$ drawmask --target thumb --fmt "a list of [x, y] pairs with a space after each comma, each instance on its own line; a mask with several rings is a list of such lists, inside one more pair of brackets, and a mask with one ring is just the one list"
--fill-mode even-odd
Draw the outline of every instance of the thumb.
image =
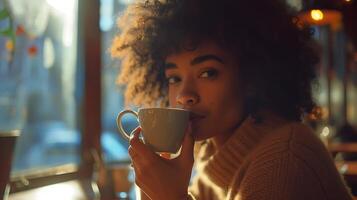
[[180, 161], [184, 161], [184, 163], [193, 163], [194, 155], [193, 156], [194, 144], [194, 140], [192, 136], [192, 129], [191, 124], [189, 124], [186, 130], [185, 135], [183, 140], [181, 152], [178, 158]]

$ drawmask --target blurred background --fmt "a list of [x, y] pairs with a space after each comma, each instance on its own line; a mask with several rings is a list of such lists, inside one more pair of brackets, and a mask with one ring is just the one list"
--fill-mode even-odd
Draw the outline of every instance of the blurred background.
[[[88, 199], [100, 198], [95, 193], [97, 188], [102, 194], [102, 200], [107, 192], [114, 199], [133, 199], [136, 193], [131, 186], [121, 189], [113, 178], [116, 169], [125, 168], [124, 178], [131, 184], [133, 177], [127, 165], [130, 161], [127, 152], [127, 143], [118, 134], [115, 120], [117, 113], [123, 109], [122, 90], [116, 86], [116, 77], [120, 67], [120, 61], [110, 58], [109, 48], [114, 35], [121, 31], [116, 26], [117, 19], [133, 0], [0, 0], [0, 131], [20, 129], [22, 134], [17, 140], [12, 166], [11, 179], [11, 194], [73, 179], [90, 180], [89, 189], [82, 185]], [[357, 145], [344, 150], [339, 144], [357, 142], [357, 0], [285, 0], [298, 11], [301, 22], [310, 24], [322, 59], [316, 69], [319, 79], [319, 86], [314, 88], [314, 96], [319, 106], [315, 110], [315, 115], [306, 116], [305, 120], [316, 132], [327, 146], [331, 144], [331, 151], [338, 164], [342, 174], [349, 175], [345, 161], [357, 160]], [[125, 127], [130, 130], [137, 126], [136, 119], [127, 117], [123, 122]], [[355, 183], [353, 175], [348, 178], [351, 187]], [[93, 181], [98, 186], [92, 186]]]

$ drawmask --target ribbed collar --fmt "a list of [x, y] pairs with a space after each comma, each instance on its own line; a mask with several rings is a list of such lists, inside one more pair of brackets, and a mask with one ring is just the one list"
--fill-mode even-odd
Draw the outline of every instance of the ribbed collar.
[[221, 188], [227, 188], [232, 180], [233, 176], [237, 172], [248, 155], [257, 145], [263, 137], [276, 128], [287, 122], [281, 118], [273, 115], [265, 115], [263, 122], [258, 123], [251, 117], [247, 117], [240, 126], [219, 150], [215, 150], [212, 141], [208, 141], [200, 151], [202, 161], [199, 165], [199, 170], [202, 170], [212, 182]]

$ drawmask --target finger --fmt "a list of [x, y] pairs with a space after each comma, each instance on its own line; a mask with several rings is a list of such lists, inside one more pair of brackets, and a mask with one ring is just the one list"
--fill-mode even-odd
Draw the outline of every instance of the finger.
[[140, 142], [141, 143], [139, 136], [140, 136], [141, 128], [140, 126], [136, 128], [131, 132], [130, 137], [129, 144], [132, 145], [134, 143]]
[[139, 138], [140, 133], [142, 129], [141, 128], [139, 125], [138, 127], [137, 127], [132, 131], [130, 135], [130, 139], [134, 137], [138, 137]]
[[149, 147], [142, 143], [139, 137], [140, 131], [142, 129], [135, 129], [132, 134], [132, 138], [131, 136], [130, 141], [129, 153], [133, 161], [134, 160], [137, 164], [139, 166], [146, 166], [146, 165], [151, 163], [156, 162], [159, 157], [156, 153], [152, 151]]
[[182, 146], [181, 153], [178, 158], [179, 159], [184, 160], [187, 162], [193, 162], [193, 156], [194, 144], [194, 140], [192, 136], [192, 129], [191, 124], [189, 124], [186, 130]]
[[141, 166], [140, 164], [140, 160], [141, 162], [139, 155], [136, 155], [138, 154], [134, 152], [131, 146], [129, 146], [129, 150], [128, 151], [131, 158], [131, 166], [134, 170], [136, 176], [141, 176], [143, 167], [139, 167]]
[[128, 149], [128, 152], [132, 160], [133, 160], [137, 159], [135, 158], [138, 157], [137, 153], [135, 152], [131, 145], [130, 145]]
[[135, 179], [135, 183], [138, 188], [139, 188], [140, 192], [136, 194], [140, 197], [137, 199], [151, 199], [147, 193], [148, 189], [142, 182], [142, 181], [136, 178]]

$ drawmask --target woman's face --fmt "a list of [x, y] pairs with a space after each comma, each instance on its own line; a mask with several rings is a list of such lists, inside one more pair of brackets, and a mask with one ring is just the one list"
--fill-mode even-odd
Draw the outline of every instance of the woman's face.
[[243, 93], [240, 89], [238, 78], [238, 66], [236, 58], [233, 55], [229, 54], [213, 42], [203, 42], [196, 50], [190, 51], [182, 51], [176, 54], [171, 55], [166, 58], [165, 67], [165, 73], [169, 86], [168, 85], [170, 107], [180, 107], [192, 111], [191, 121], [192, 125], [193, 136], [195, 140], [201, 140], [213, 137], [222, 138], [227, 138], [231, 135], [233, 130], [238, 126], [242, 118], [242, 97]]

